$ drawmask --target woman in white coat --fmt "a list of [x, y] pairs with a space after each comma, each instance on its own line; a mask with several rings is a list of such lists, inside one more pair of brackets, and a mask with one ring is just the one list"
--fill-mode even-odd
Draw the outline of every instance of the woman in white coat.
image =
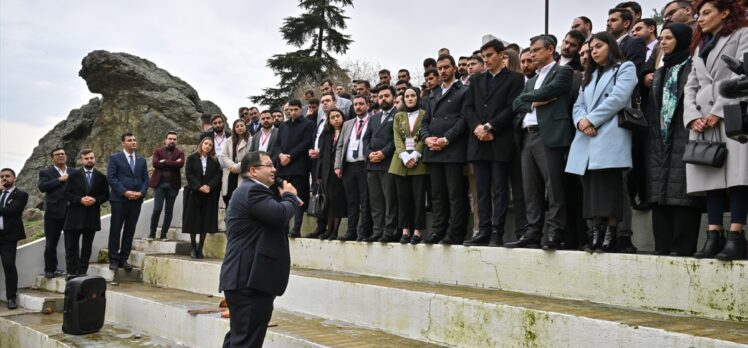
[[227, 206], [233, 192], [236, 188], [241, 179], [240, 174], [241, 160], [247, 152], [251, 139], [244, 120], [238, 119], [233, 122], [232, 129], [232, 135], [228, 140], [219, 159], [223, 172], [221, 194], [225, 204]]
[[[701, 132], [707, 140], [718, 137], [727, 145], [727, 158], [722, 168], [700, 165], [686, 164], [687, 193], [706, 196], [708, 221], [707, 241], [702, 249], [694, 255], [698, 258], [716, 258], [722, 260], [744, 259], [746, 255], [746, 242], [743, 230], [748, 212], [748, 144], [742, 144], [726, 137], [724, 122], [724, 105], [739, 102], [722, 97], [718, 92], [720, 82], [739, 77], [730, 71], [720, 56], [724, 55], [741, 59], [748, 50], [748, 22], [745, 17], [743, 7], [739, 1], [724, 0], [700, 1], [696, 7], [699, 17], [691, 48], [694, 53], [693, 66], [684, 93], [684, 124], [690, 131], [689, 139], [696, 139]], [[730, 211], [730, 232], [724, 238], [723, 211]], [[725, 201], [729, 201], [729, 209], [725, 209]]]
[[590, 58], [584, 77], [580, 93], [573, 109], [573, 120], [576, 127], [576, 134], [571, 146], [566, 168], [567, 172], [582, 176], [584, 218], [592, 220], [592, 229], [590, 239], [585, 247], [586, 251], [612, 251], [617, 243], [625, 246], [631, 245], [630, 236], [617, 237], [617, 225], [623, 214], [623, 171], [631, 167], [631, 131], [618, 127], [618, 114], [621, 109], [630, 104], [631, 95], [637, 83], [636, 68], [632, 62], [623, 62], [624, 57], [614, 38], [608, 32], [601, 32], [593, 35], [590, 45]]

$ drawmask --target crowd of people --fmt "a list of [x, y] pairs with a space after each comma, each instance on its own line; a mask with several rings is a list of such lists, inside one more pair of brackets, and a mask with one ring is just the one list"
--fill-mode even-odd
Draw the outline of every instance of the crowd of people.
[[[243, 160], [258, 152], [269, 154], [275, 174], [290, 184], [304, 204], [296, 207], [288, 237], [299, 238], [308, 203], [314, 199], [316, 230], [304, 237], [344, 241], [532, 248], [637, 253], [632, 241], [631, 210], [651, 210], [656, 254], [734, 260], [747, 258], [744, 227], [748, 210], [748, 145], [730, 139], [725, 135], [723, 106], [731, 102], [718, 94], [719, 82], [735, 77], [720, 56], [739, 56], [748, 51], [748, 21], [744, 5], [735, 0], [674, 0], [663, 8], [665, 24], [659, 31], [655, 20], [643, 17], [640, 4], [626, 1], [609, 10], [606, 30], [594, 34], [589, 17], [573, 18], [570, 31], [561, 38], [547, 34], [531, 37], [526, 48], [492, 39], [470, 54], [455, 59], [446, 48], [424, 61], [424, 84], [413, 87], [408, 69], [399, 69], [394, 82], [388, 69], [379, 71], [379, 81], [355, 80], [350, 88], [325, 80], [319, 84], [320, 96], [312, 89], [304, 93], [304, 101], [292, 98], [280, 111], [241, 107], [229, 130], [224, 115], [203, 115], [204, 130], [196, 150], [187, 156], [177, 145], [178, 133], [167, 132], [163, 145], [152, 153], [153, 173], [149, 177], [145, 158], [137, 154], [137, 140], [131, 132], [121, 136], [122, 151], [109, 156], [106, 174], [95, 169], [96, 155], [88, 149], [79, 152], [80, 169], [68, 168], [64, 147], [50, 152], [51, 166], [39, 172], [39, 190], [45, 194], [45, 277], [65, 275], [57, 268], [56, 247], [64, 229], [68, 278], [86, 274], [94, 233], [100, 229], [100, 205], [109, 200], [112, 210], [108, 249], [111, 270], [132, 268], [128, 261], [140, 208], [149, 186], [155, 200], [148, 239], [155, 239], [162, 212], [161, 239], [167, 238], [184, 168], [186, 179], [182, 231], [191, 237], [191, 257], [202, 258], [205, 233], [217, 233], [219, 201], [227, 205], [246, 176]], [[15, 172], [7, 168], [0, 170], [3, 189], [0, 199], [0, 247], [10, 308], [16, 306], [15, 244], [25, 236], [20, 218], [28, 196], [15, 186]], [[725, 141], [728, 154], [721, 168], [683, 162], [685, 144], [700, 137]], [[641, 109], [647, 122], [647, 128], [634, 131], [624, 125], [625, 109]], [[709, 219], [705, 245], [697, 252], [697, 241], [703, 212]], [[508, 209], [514, 211], [514, 238], [504, 243]], [[723, 212], [729, 212], [729, 226], [723, 227]], [[347, 218], [347, 228], [340, 236], [341, 219]], [[427, 211], [432, 215], [431, 231], [427, 231]]]

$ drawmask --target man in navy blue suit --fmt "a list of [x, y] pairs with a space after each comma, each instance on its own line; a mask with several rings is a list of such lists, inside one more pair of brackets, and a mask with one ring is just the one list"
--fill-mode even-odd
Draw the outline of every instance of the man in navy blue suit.
[[116, 270], [120, 267], [129, 270], [133, 268], [127, 261], [131, 250], [133, 238], [142, 203], [147, 191], [149, 178], [145, 159], [135, 153], [137, 142], [135, 137], [132, 133], [128, 132], [121, 136], [123, 151], [113, 154], [109, 158], [107, 169], [107, 179], [111, 188], [110, 199], [112, 212], [108, 246], [109, 254], [110, 270]]

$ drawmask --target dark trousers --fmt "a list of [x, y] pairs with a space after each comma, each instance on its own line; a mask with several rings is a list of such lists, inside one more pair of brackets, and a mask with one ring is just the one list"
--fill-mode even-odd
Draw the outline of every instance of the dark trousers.
[[701, 213], [699, 209], [691, 207], [660, 205], [654, 205], [652, 208], [652, 223], [655, 242], [655, 251], [668, 253], [675, 252], [682, 256], [691, 256], [696, 252], [698, 235], [701, 219]]
[[476, 179], [477, 193], [477, 200], [479, 220], [478, 229], [480, 233], [489, 233], [493, 230], [498, 231], [500, 236], [503, 236], [507, 211], [508, 201], [508, 163], [495, 161], [476, 161], [472, 163]]
[[449, 163], [429, 163], [430, 177], [433, 207], [432, 210], [434, 218], [433, 223], [433, 234], [440, 237], [448, 233], [454, 242], [460, 242], [464, 239], [466, 224], [466, 195], [463, 174], [463, 164]]
[[263, 292], [245, 288], [236, 290], [225, 290], [224, 293], [230, 314], [230, 331], [226, 334], [223, 345], [224, 348], [237, 347], [262, 347], [267, 330], [267, 326], [271, 318], [275, 296]]
[[[15, 299], [17, 295], [17, 289], [18, 277], [16, 265], [16, 258], [17, 242], [13, 241], [13, 242], [0, 239], [0, 259], [3, 267], [5, 280], [7, 299]], [[0, 230], [0, 234], [2, 234], [3, 230]]]
[[[161, 183], [153, 189], [154, 193], [154, 206], [151, 219], [150, 230], [150, 236], [155, 238], [156, 230], [162, 210], [164, 211], [164, 215], [161, 232], [162, 239], [166, 236], [170, 226], [173, 214], [174, 203], [179, 191], [177, 188], [173, 188], [169, 183]], [[165, 204], [165, 211], [164, 208], [164, 202]]]
[[[315, 231], [322, 232], [326, 231], [327, 227], [327, 218], [328, 212], [331, 210], [328, 203], [328, 208], [324, 210], [315, 215], [317, 227]], [[310, 173], [311, 183], [310, 190], [310, 194], [321, 192], [318, 190], [322, 190], [322, 193], [325, 194], [328, 199], [335, 199], [327, 194], [326, 189], [315, 177], [314, 170]], [[319, 158], [311, 161], [311, 167], [316, 168]]]
[[56, 272], [58, 264], [57, 255], [57, 248], [61, 235], [62, 230], [64, 225], [65, 219], [54, 219], [45, 217], [44, 220], [45, 245], [44, 258], [45, 263], [44, 272]]
[[[643, 135], [634, 133], [634, 144], [632, 147], [632, 167], [628, 173], [626, 185], [630, 201], [632, 205], [636, 202], [646, 203], [648, 196], [646, 190], [647, 184], [646, 171], [645, 146], [639, 145], [647, 141], [646, 139], [640, 139]], [[623, 208], [628, 209], [632, 206], [624, 207]]]
[[[342, 179], [347, 200], [348, 224], [346, 235], [350, 236], [354, 236], [358, 234], [365, 236], [369, 234], [372, 228], [371, 212], [369, 202], [369, 194], [367, 182], [367, 173], [365, 169], [365, 163], [362, 161], [354, 163], [344, 163]], [[360, 226], [359, 223], [359, 215], [360, 217]]]
[[564, 160], [565, 148], [546, 148], [539, 132], [524, 135], [521, 154], [522, 164], [524, 194], [528, 227], [525, 236], [532, 239], [541, 240], [545, 218], [546, 194], [548, 199], [548, 225], [550, 233], [563, 233], [566, 229], [566, 206], [563, 186]]
[[310, 192], [310, 184], [308, 175], [290, 175], [282, 178], [287, 181], [297, 189], [298, 197], [305, 203], [302, 207], [297, 207], [294, 217], [294, 225], [292, 233], [300, 233], [303, 221], [304, 214], [306, 209], [306, 205], [309, 200]]
[[128, 201], [121, 202], [111, 202], [111, 222], [109, 234], [108, 248], [110, 264], [119, 266], [128, 260], [131, 251], [134, 234], [142, 204], [142, 200]]
[[525, 233], [527, 224], [526, 210], [523, 189], [523, 171], [521, 163], [521, 156], [515, 155], [509, 165], [508, 173], [511, 192], [511, 199], [515, 223], [515, 235], [518, 239]]
[[[87, 273], [90, 258], [92, 251], [92, 245], [96, 231], [92, 230], [67, 230], [64, 235], [65, 237], [66, 262], [67, 266], [67, 273], [70, 275], [77, 274], [81, 275]], [[79, 242], [82, 235], [82, 244]]]
[[395, 176], [386, 172], [372, 171], [368, 171], [368, 183], [371, 213], [373, 225], [373, 235], [386, 235], [391, 236], [395, 234], [397, 223], [397, 212], [398, 206], [396, 189], [395, 184]]
[[412, 175], [410, 176], [395, 176], [398, 211], [398, 228], [411, 230], [415, 229], [426, 230], [426, 221], [425, 204], [426, 200], [425, 193], [425, 188], [427, 180], [427, 175]]
[[587, 235], [588, 227], [586, 221], [583, 216], [583, 211], [582, 207], [583, 203], [582, 187], [579, 175], [568, 173], [563, 173], [563, 179], [564, 195], [566, 206], [567, 215], [566, 222], [566, 232], [564, 236], [564, 240], [566, 244], [566, 249], [579, 249], [587, 243]]
[[722, 219], [724, 211], [725, 195], [729, 196], [730, 216], [730, 220], [732, 224], [746, 224], [746, 219], [748, 215], [748, 186], [735, 186], [727, 189], [707, 191], [707, 206], [708, 220], [710, 225], [723, 225]]

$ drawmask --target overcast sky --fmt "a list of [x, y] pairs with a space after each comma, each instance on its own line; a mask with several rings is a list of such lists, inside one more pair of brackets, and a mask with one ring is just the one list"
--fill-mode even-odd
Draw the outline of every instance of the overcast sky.
[[[109, 1], [78, 0], [72, 1], [0, 0], [0, 167], [10, 167], [19, 170], [40, 138], [73, 109], [85, 104], [96, 95], [89, 92], [84, 80], [78, 76], [81, 60], [88, 52], [98, 49], [130, 53], [147, 59], [193, 86], [202, 98], [217, 103], [231, 120], [235, 118], [237, 107], [251, 105], [247, 97], [276, 82], [271, 70], [265, 67], [267, 57], [294, 49], [285, 45], [278, 30], [284, 17], [298, 15], [297, 0], [268, 1], [155, 1], [151, 0]], [[347, 8], [348, 27], [345, 31], [354, 41], [344, 59], [362, 60], [394, 70], [401, 68], [419, 70], [424, 57], [434, 57], [439, 47], [448, 47], [454, 56], [465, 55], [480, 47], [482, 35], [490, 34], [526, 47], [528, 38], [544, 31], [544, 0], [498, 1], [432, 1], [354, 0], [354, 8]], [[604, 30], [607, 13], [618, 1], [591, 1], [551, 0], [550, 32], [562, 38], [574, 17], [584, 14], [593, 20], [594, 31]], [[642, 2], [645, 17], [651, 16], [653, 7], [660, 9], [668, 0]]]

